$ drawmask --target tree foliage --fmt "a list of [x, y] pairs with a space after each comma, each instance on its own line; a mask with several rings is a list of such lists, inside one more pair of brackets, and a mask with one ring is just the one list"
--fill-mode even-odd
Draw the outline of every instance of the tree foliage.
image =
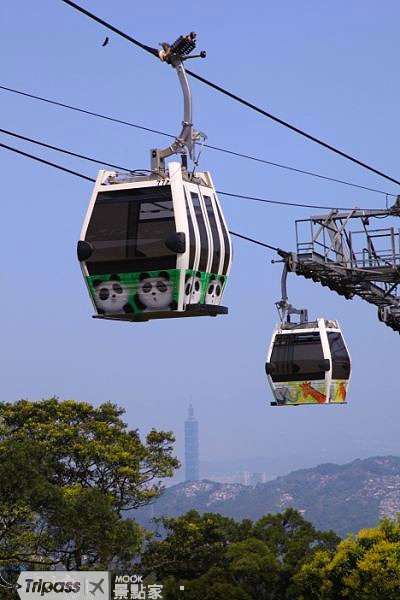
[[[181, 600], [179, 586], [184, 585], [187, 600], [213, 600], [218, 597], [240, 600], [335, 600], [342, 598], [357, 600], [398, 600], [400, 596], [400, 516], [392, 521], [384, 518], [375, 529], [365, 529], [341, 541], [333, 532], [319, 532], [295, 510], [289, 509], [282, 514], [266, 515], [254, 523], [248, 519], [238, 522], [218, 514], [191, 511], [180, 517], [159, 519], [160, 535], [146, 534], [132, 519], [124, 518], [125, 512], [146, 504], [162, 492], [161, 478], [172, 475], [179, 462], [172, 455], [172, 433], [152, 430], [142, 442], [136, 430], [129, 430], [121, 418], [124, 410], [108, 403], [96, 408], [87, 404], [53, 398], [36, 403], [22, 400], [14, 404], [0, 403], [0, 565], [3, 576], [11, 581], [21, 567], [32, 569], [130, 569], [163, 584], [167, 600]], [[4, 600], [11, 600], [14, 593], [3, 589]]]
[[316, 553], [312, 560], [307, 564], [303, 565], [295, 577], [295, 581], [299, 592], [299, 600], [336, 600], [340, 598], [350, 598], [354, 600], [397, 600], [400, 596], [400, 517], [394, 520], [384, 519], [374, 528], [361, 530], [357, 535], [351, 535], [340, 543], [335, 552], [325, 550]]
[[173, 435], [168, 432], [151, 430], [142, 444], [137, 430], [129, 430], [121, 418], [123, 410], [107, 402], [97, 408], [83, 402], [63, 401], [53, 398], [36, 403], [22, 400], [14, 404], [0, 402], [0, 562], [7, 567], [26, 565], [30, 568], [63, 568], [68, 569], [120, 567], [131, 562], [141, 546], [143, 531], [131, 520], [122, 518], [123, 512], [147, 503], [160, 494], [162, 490], [160, 479], [171, 475], [179, 463], [172, 455]]
[[150, 541], [144, 552], [138, 569], [148, 574], [152, 573], [157, 580], [164, 581], [170, 600], [179, 599], [179, 585], [185, 585], [185, 596], [190, 600], [218, 597], [217, 592], [222, 594], [223, 589], [228, 598], [267, 600], [283, 600], [296, 597], [292, 582], [293, 576], [304, 562], [309, 559], [318, 549], [332, 550], [340, 539], [332, 532], [318, 532], [296, 511], [289, 509], [282, 514], [265, 516], [254, 524], [248, 519], [238, 523], [232, 519], [211, 513], [200, 515], [194, 510], [178, 518], [163, 518], [158, 521], [164, 528], [164, 538]]

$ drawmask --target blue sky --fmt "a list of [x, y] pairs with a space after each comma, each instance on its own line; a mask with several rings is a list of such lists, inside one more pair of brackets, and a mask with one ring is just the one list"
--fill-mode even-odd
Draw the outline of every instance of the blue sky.
[[[292, 457], [295, 467], [385, 453], [399, 453], [398, 335], [378, 322], [375, 308], [356, 300], [350, 302], [309, 281], [289, 276], [289, 298], [296, 306], [308, 306], [310, 316], [339, 319], [353, 358], [353, 374], [347, 407], [270, 408], [271, 396], [264, 373], [265, 354], [277, 315], [274, 303], [280, 296], [280, 266], [271, 264], [274, 254], [240, 240], [234, 240], [234, 263], [224, 299], [230, 315], [213, 319], [187, 319], [137, 324], [102, 322], [91, 318], [92, 310], [74, 250], [91, 192], [91, 184], [1, 149], [3, 227], [0, 235], [2, 286], [1, 302], [2, 326], [0, 400], [56, 396], [98, 403], [110, 400], [126, 408], [126, 420], [144, 435], [151, 427], [174, 430], [177, 436], [176, 452], [183, 457], [183, 422], [192, 401], [201, 430], [201, 455], [204, 460], [263, 456], [276, 460], [278, 473], [281, 457]], [[396, 1], [305, 2], [293, 0], [283, 3], [254, 0], [238, 4], [226, 1], [142, 3], [81, 0], [81, 5], [145, 43], [153, 46], [193, 30], [198, 33], [198, 48], [207, 50], [207, 59], [190, 62], [191, 69], [282, 118], [398, 178], [398, 27], [400, 8]], [[182, 116], [180, 89], [172, 69], [57, 0], [14, 0], [3, 5], [1, 45], [2, 71], [0, 84], [168, 132], [178, 133]], [[398, 188], [192, 80], [195, 128], [206, 132], [210, 144], [395, 193]], [[165, 145], [165, 138], [62, 109], [0, 90], [2, 128], [132, 168], [149, 168], [149, 148]], [[218, 190], [284, 201], [339, 206], [384, 207], [385, 196], [311, 178], [206, 150], [200, 166], [211, 171]], [[230, 229], [289, 250], [295, 250], [294, 221], [319, 211], [274, 206], [220, 197]], [[2, 135], [1, 141], [95, 177], [97, 166], [50, 152]], [[106, 34], [111, 42], [102, 48]]]

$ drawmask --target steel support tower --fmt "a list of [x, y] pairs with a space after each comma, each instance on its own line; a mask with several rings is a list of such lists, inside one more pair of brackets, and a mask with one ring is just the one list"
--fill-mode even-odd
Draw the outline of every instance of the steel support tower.
[[288, 270], [309, 279], [318, 282], [348, 299], [357, 296], [368, 302], [377, 306], [379, 319], [394, 330], [400, 332], [400, 229], [394, 217], [400, 217], [400, 195], [394, 205], [385, 209], [365, 210], [356, 208], [347, 212], [333, 210], [326, 214], [296, 221], [296, 253], [280, 252]]

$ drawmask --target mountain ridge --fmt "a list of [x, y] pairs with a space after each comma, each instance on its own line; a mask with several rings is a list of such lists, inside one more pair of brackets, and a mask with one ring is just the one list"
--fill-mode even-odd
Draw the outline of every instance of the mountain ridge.
[[258, 483], [254, 488], [237, 483], [218, 483], [208, 480], [180, 483], [166, 489], [158, 500], [150, 505], [135, 511], [130, 515], [143, 525], [151, 529], [154, 525], [152, 518], [162, 516], [177, 516], [193, 509], [203, 512], [217, 512], [237, 520], [248, 518], [256, 520], [265, 514], [280, 512], [290, 507], [299, 510], [304, 517], [319, 529], [325, 530], [332, 529], [342, 536], [366, 527], [373, 527], [383, 516], [394, 517], [400, 510], [400, 457], [391, 455], [356, 459], [347, 464], [324, 463], [311, 468], [296, 470], [265, 483]]

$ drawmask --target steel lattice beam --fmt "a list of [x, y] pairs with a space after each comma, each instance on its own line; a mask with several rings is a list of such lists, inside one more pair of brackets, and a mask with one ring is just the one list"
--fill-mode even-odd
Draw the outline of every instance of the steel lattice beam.
[[[348, 299], [357, 296], [378, 307], [378, 318], [394, 330], [400, 332], [400, 230], [395, 218], [400, 216], [400, 197], [397, 197], [396, 203], [387, 209], [369, 210], [354, 209], [348, 212], [331, 211], [330, 213], [296, 221], [296, 252], [285, 256], [289, 270], [327, 287]], [[377, 219], [387, 219], [391, 222], [385, 221], [385, 227], [379, 227]]]

